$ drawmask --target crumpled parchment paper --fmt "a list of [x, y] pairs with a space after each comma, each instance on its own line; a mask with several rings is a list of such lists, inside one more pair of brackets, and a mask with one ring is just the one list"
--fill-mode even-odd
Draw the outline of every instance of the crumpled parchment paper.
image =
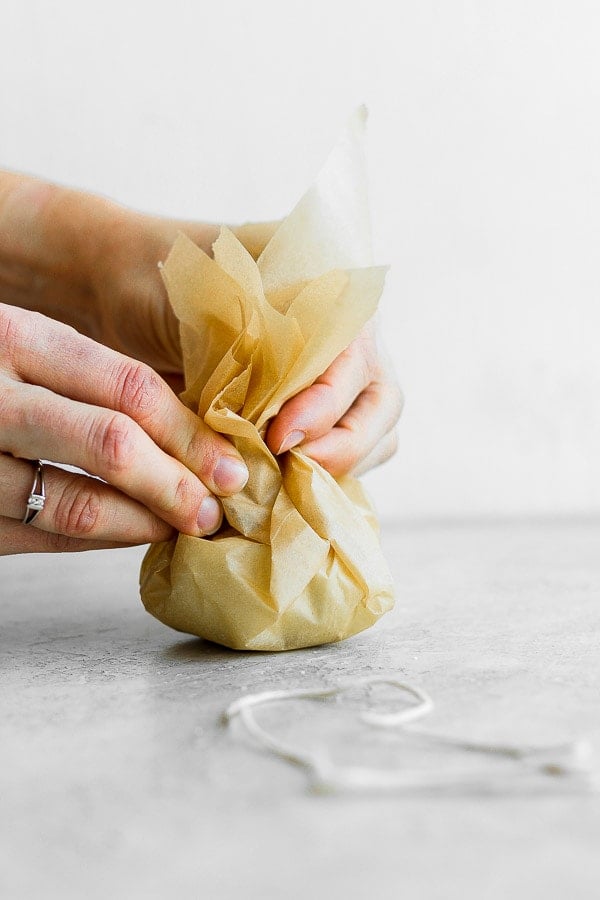
[[235, 649], [279, 651], [341, 640], [368, 627], [393, 606], [392, 580], [380, 548], [376, 518], [359, 482], [350, 476], [336, 480], [297, 448], [275, 459], [263, 440], [269, 422], [287, 400], [314, 382], [357, 335], [374, 312], [384, 284], [385, 268], [371, 266], [370, 230], [363, 148], [365, 110], [358, 110], [312, 186], [274, 234], [256, 262], [231, 230], [222, 227], [211, 258], [182, 234], [178, 237], [162, 270], [170, 301], [180, 322], [186, 389], [181, 399], [211, 427], [229, 437], [248, 465], [250, 477], [243, 491], [223, 501], [226, 521], [215, 537], [202, 539], [183, 535], [149, 547], [140, 572], [141, 596], [146, 609], [167, 625]]

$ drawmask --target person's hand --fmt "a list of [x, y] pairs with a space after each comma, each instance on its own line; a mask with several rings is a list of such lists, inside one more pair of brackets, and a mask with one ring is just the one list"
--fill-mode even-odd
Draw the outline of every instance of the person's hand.
[[[157, 373], [177, 392], [183, 388], [179, 330], [156, 265], [165, 259], [178, 231], [183, 230], [208, 253], [218, 232], [217, 226], [163, 219], [132, 212], [101, 198], [48, 184], [24, 176], [0, 173], [0, 301], [48, 316], [74, 327], [80, 334], [52, 331], [61, 357], [61, 366], [53, 366], [45, 349], [46, 369], [64, 368], [65, 358], [112, 373], [127, 368], [129, 393], [136, 384], [134, 409], [119, 404], [123, 385], [110, 384], [93, 369], [83, 378], [80, 366], [68, 368], [71, 380], [65, 394], [71, 401], [122, 414], [140, 440], [140, 432], [160, 451], [162, 463], [192, 479], [191, 504], [207, 495], [206, 487], [219, 493], [209, 471], [221, 454], [237, 457], [232, 446], [192, 420], [202, 435], [184, 452], [185, 439], [190, 435], [192, 414], [166, 390]], [[271, 423], [266, 440], [274, 453], [281, 453], [296, 443], [336, 475], [365, 470], [390, 456], [395, 446], [394, 426], [399, 414], [400, 396], [391, 368], [378, 351], [370, 325], [315, 384], [288, 402]], [[170, 525], [187, 533], [199, 533], [191, 523], [188, 504], [172, 511], [155, 504], [152, 493], [165, 477], [162, 470], [144, 474], [146, 487], [131, 488], [130, 479], [109, 477], [110, 488], [95, 480], [82, 486], [94, 490], [93, 508], [118, 505], [110, 530], [90, 526], [90, 517], [59, 514], [62, 531], [49, 522], [50, 509], [36, 519], [41, 538], [32, 527], [19, 527], [14, 498], [10, 515], [3, 511], [0, 497], [0, 521], [12, 530], [10, 542], [5, 531], [0, 553], [31, 549], [74, 549], [162, 539]], [[13, 474], [19, 469], [21, 506], [33, 471], [30, 464], [7, 457], [2, 441], [2, 424], [7, 406], [0, 403], [1, 492], [6, 479], [14, 486]], [[256, 259], [277, 223], [262, 223], [233, 229]], [[90, 462], [80, 446], [77, 452], [39, 452], [29, 443], [13, 456], [54, 457], [63, 462], [86, 460], [88, 470], [102, 476], [106, 469]], [[36, 375], [21, 376], [6, 367], [6, 351], [0, 360], [1, 378], [25, 384], [28, 380], [61, 398], [61, 388], [35, 382]], [[47, 477], [73, 489], [78, 477], [52, 470]], [[29, 322], [20, 321], [19, 339], [28, 343]], [[37, 332], [44, 333], [51, 322], [35, 319]], [[10, 323], [5, 334], [14, 340], [15, 328]], [[96, 389], [105, 386], [102, 394], [87, 393], [91, 385]], [[108, 349], [121, 355], [107, 360]], [[221, 494], [233, 491], [231, 482]]]
[[[228, 496], [241, 488], [247, 479], [247, 468], [230, 442], [207, 427], [177, 399], [158, 372], [177, 389], [183, 387], [177, 323], [168, 305], [156, 263], [165, 258], [179, 228], [187, 225], [135, 214], [102, 199], [14, 174], [0, 173], [0, 553], [90, 549], [166, 539], [176, 530], [198, 536], [216, 531], [223, 513], [215, 496]], [[21, 525], [34, 471], [30, 459], [42, 458], [72, 464], [104, 480], [44, 465], [48, 500], [32, 526]], [[192, 237], [208, 250], [218, 231], [214, 226], [192, 225]]]
[[272, 452], [278, 454], [297, 446], [336, 477], [348, 474], [358, 475], [386, 461], [395, 453], [397, 446], [396, 426], [402, 409], [403, 398], [389, 357], [378, 344], [375, 325], [372, 319], [360, 334], [315, 383], [288, 401], [269, 425], [267, 443]]
[[[0, 553], [90, 549], [168, 539], [175, 529], [197, 537], [215, 532], [221, 523], [222, 510], [214, 495], [228, 495], [241, 488], [247, 479], [247, 470], [233, 446], [223, 437], [214, 433], [186, 408], [154, 370], [39, 314], [0, 303]], [[35, 470], [29, 460], [52, 459], [80, 468], [104, 480], [44, 465], [47, 502], [31, 526], [20, 524]]]

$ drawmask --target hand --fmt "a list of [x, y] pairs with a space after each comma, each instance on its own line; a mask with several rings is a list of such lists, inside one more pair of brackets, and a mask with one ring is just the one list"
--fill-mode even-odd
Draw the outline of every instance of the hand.
[[[0, 299], [12, 305], [0, 305], [0, 554], [31, 551], [90, 549], [166, 539], [176, 530], [197, 536], [214, 532], [221, 522], [222, 510], [214, 495], [226, 496], [243, 487], [247, 469], [229, 441], [211, 431], [178, 400], [157, 371], [176, 388], [183, 387], [177, 324], [166, 298], [156, 263], [165, 258], [180, 227], [208, 250], [218, 231], [214, 226], [171, 222], [133, 213], [99, 198], [12, 174], [0, 173]], [[52, 459], [85, 469], [108, 483], [45, 465], [48, 501], [32, 527], [20, 525], [33, 476], [33, 466], [24, 459]]]
[[[174, 528], [197, 537], [216, 531], [223, 515], [214, 494], [227, 495], [242, 487], [248, 472], [231, 443], [213, 432], [179, 401], [167, 385], [152, 369], [39, 314], [0, 304], [0, 553], [87, 549], [167, 539]], [[48, 501], [32, 527], [20, 524], [34, 471], [28, 459], [56, 459], [100, 476], [104, 481], [45, 465]]]
[[267, 433], [267, 445], [276, 455], [297, 446], [336, 477], [348, 474], [358, 475], [384, 462], [395, 453], [397, 446], [396, 424], [401, 413], [403, 400], [389, 357], [378, 347], [375, 324], [372, 319], [360, 334], [315, 383], [288, 401], [271, 423]]
[[[59, 335], [53, 322], [36, 320], [35, 332], [45, 336], [63, 364], [70, 355], [81, 364], [68, 369], [72, 381], [62, 389], [70, 401], [120, 413], [116, 421], [135, 433], [134, 443], [151, 441], [161, 466], [133, 486], [126, 467], [120, 480], [83, 448], [80, 428], [74, 446], [65, 454], [63, 440], [56, 454], [31, 443], [13, 451], [1, 441], [6, 402], [0, 404], [0, 448], [17, 456], [52, 458], [76, 464], [106, 478], [109, 484], [48, 469], [48, 510], [38, 516], [35, 529], [18, 525], [33, 472], [30, 464], [0, 455], [0, 495], [5, 478], [10, 482], [12, 499], [0, 503], [1, 553], [33, 549], [78, 549], [159, 540], [175, 527], [187, 533], [199, 533], [197, 524], [192, 524], [190, 506], [208, 497], [207, 487], [224, 495], [236, 489], [232, 480], [221, 491], [209, 471], [221, 454], [238, 457], [231, 445], [192, 419], [199, 436], [185, 452], [184, 443], [191, 433], [191, 413], [170, 394], [165, 394], [165, 381], [178, 392], [183, 386], [178, 328], [157, 269], [158, 261], [165, 258], [180, 229], [208, 252], [219, 230], [213, 225], [166, 220], [135, 213], [100, 198], [17, 175], [0, 173], [0, 301], [52, 317], [77, 329], [79, 336], [67, 329]], [[368, 328], [312, 386], [287, 403], [271, 424], [267, 439], [273, 452], [284, 452], [302, 431], [303, 449], [336, 475], [352, 470], [357, 473], [386, 459], [394, 450], [393, 428], [399, 412], [399, 393], [388, 365], [379, 358], [372, 328]], [[166, 477], [182, 476], [178, 463], [188, 470], [180, 488], [193, 500], [173, 511], [168, 498], [156, 503], [156, 485]], [[277, 224], [266, 223], [233, 229], [256, 258]], [[5, 352], [0, 360], [0, 377], [20, 383], [33, 379], [35, 385], [61, 397], [61, 387], [37, 382], [34, 370], [24, 377], [7, 367]], [[5, 334], [28, 345], [31, 320], [13, 326], [13, 311], [4, 310]], [[81, 370], [121, 372], [122, 385], [108, 384]], [[89, 499], [85, 516], [64, 512], [77, 486], [79, 506]], [[66, 495], [59, 509], [53, 512], [50, 496], [53, 483]], [[152, 402], [161, 414], [149, 415]], [[108, 348], [119, 354], [108, 359]]]

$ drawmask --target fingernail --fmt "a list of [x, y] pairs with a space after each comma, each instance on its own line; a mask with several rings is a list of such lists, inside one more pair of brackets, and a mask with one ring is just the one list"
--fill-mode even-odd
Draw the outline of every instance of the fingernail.
[[219, 489], [225, 493], [234, 493], [242, 489], [248, 481], [249, 473], [245, 464], [241, 461], [235, 458], [227, 456], [223, 456], [219, 461], [213, 473], [213, 478], [216, 485]]
[[218, 501], [213, 496], [208, 496], [202, 502], [198, 511], [197, 522], [199, 528], [203, 534], [213, 534], [219, 529], [222, 519], [222, 509]]
[[284, 438], [277, 451], [277, 455], [283, 453], [298, 445], [304, 441], [306, 437], [305, 432], [299, 431], [292, 431]]

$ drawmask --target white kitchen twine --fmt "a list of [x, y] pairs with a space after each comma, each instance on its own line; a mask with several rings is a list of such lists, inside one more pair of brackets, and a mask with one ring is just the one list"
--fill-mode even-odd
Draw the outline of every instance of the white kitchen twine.
[[461, 772], [422, 772], [415, 770], [386, 769], [358, 766], [339, 766], [329, 759], [326, 752], [305, 750], [282, 741], [265, 730], [256, 721], [254, 710], [258, 707], [282, 701], [298, 699], [323, 700], [345, 693], [354, 688], [379, 684], [391, 686], [409, 696], [417, 702], [397, 712], [365, 711], [359, 715], [360, 720], [373, 727], [386, 729], [397, 728], [419, 736], [429, 742], [470, 752], [516, 760], [532, 771], [557, 778], [576, 780], [593, 790], [594, 784], [585, 776], [590, 776], [592, 748], [588, 741], [579, 740], [548, 746], [515, 745], [478, 742], [426, 732], [407, 726], [429, 714], [434, 708], [433, 701], [425, 691], [392, 677], [370, 676], [319, 689], [275, 690], [244, 696], [231, 703], [223, 715], [227, 723], [237, 718], [256, 742], [277, 756], [307, 771], [313, 790], [325, 792], [347, 791], [410, 790], [445, 788], [465, 788], [478, 791], [492, 791], [506, 785], [505, 777], [501, 781], [494, 772], [474, 773], [468, 770]]

